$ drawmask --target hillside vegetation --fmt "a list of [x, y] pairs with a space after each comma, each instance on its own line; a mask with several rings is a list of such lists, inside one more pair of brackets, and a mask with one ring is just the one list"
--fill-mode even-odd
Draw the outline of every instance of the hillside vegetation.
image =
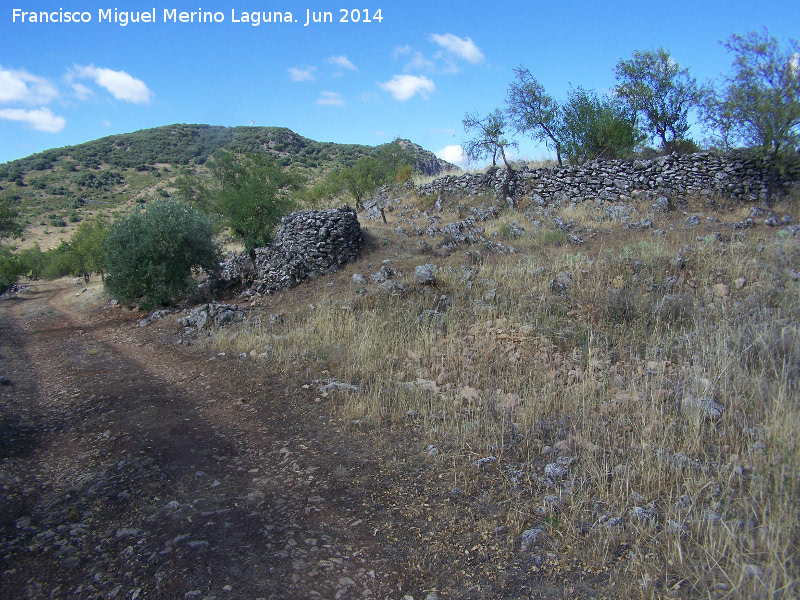
[[[115, 135], [78, 145], [49, 150], [0, 165], [0, 206], [11, 205], [19, 215], [25, 239], [18, 247], [29, 247], [37, 240], [43, 248], [56, 246], [60, 240], [69, 240], [79, 221], [98, 214], [106, 215], [123, 206], [174, 196], [177, 191], [176, 180], [180, 175], [204, 178], [209, 174], [204, 164], [222, 149], [241, 154], [267, 155], [279, 166], [293, 172], [306, 181], [313, 182], [330, 173], [356, 165], [358, 158], [376, 156], [383, 147], [319, 142], [301, 136], [286, 128], [272, 127], [227, 127], [203, 125], [175, 124], [126, 134]], [[403, 139], [400, 144], [417, 160], [416, 171], [429, 175], [456, 168], [416, 145]]]
[[[312, 387], [350, 437], [368, 436], [387, 453], [409, 457], [394, 464], [407, 478], [370, 502], [395, 507], [396, 528], [386, 541], [405, 549], [421, 589], [436, 589], [446, 598], [526, 598], [557, 584], [565, 598], [796, 598], [798, 579], [800, 449], [796, 436], [800, 374], [799, 226], [769, 227], [767, 210], [734, 203], [688, 199], [670, 207], [642, 199], [627, 203], [557, 203], [541, 208], [523, 200], [514, 208], [475, 208], [497, 216], [479, 224], [488, 242], [467, 245], [447, 233], [478, 202], [460, 197], [445, 205], [411, 195], [392, 207], [387, 223], [368, 224], [369, 246], [362, 259], [336, 274], [289, 293], [253, 299], [250, 319], [199, 336], [199, 347], [208, 354], [256, 361], [262, 369], [292, 373]], [[796, 197], [774, 208], [785, 224], [800, 218]], [[435, 232], [417, 238], [415, 228]]]

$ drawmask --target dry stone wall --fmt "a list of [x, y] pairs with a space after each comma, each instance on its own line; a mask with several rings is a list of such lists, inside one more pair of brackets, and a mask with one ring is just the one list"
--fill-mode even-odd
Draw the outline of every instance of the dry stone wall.
[[255, 259], [248, 254], [230, 257], [223, 265], [222, 279], [232, 285], [243, 284], [255, 293], [270, 293], [286, 287], [291, 287], [322, 273], [335, 271], [346, 262], [356, 259], [363, 245], [363, 234], [355, 211], [347, 205], [341, 208], [325, 211], [305, 211], [292, 213], [282, 219], [271, 246], [255, 250]]
[[512, 199], [526, 197], [532, 198], [537, 204], [548, 204], [554, 201], [582, 202], [588, 200], [612, 201], [627, 200], [641, 193], [651, 192], [655, 195], [683, 196], [692, 195], [717, 196], [752, 202], [766, 199], [771, 188], [772, 194], [781, 195], [800, 180], [800, 170], [796, 167], [780, 175], [769, 169], [762, 159], [753, 154], [742, 152], [726, 154], [700, 152], [686, 155], [675, 154], [651, 159], [593, 161], [585, 164], [541, 169], [521, 168], [510, 179], [505, 169], [491, 169], [484, 173], [443, 177], [417, 188], [417, 194], [424, 195], [451, 196], [488, 194]]

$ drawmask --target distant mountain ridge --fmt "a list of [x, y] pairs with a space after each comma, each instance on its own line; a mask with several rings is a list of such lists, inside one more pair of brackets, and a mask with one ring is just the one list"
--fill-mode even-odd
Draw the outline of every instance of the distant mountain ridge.
[[[85, 167], [97, 167], [100, 163], [125, 170], [159, 163], [177, 165], [202, 164], [221, 148], [242, 152], [267, 153], [274, 155], [285, 166], [293, 166], [303, 169], [321, 169], [325, 171], [352, 165], [359, 157], [376, 153], [380, 146], [318, 142], [302, 136], [285, 127], [269, 127], [243, 126], [231, 127], [196, 124], [174, 124], [113, 135], [77, 145], [51, 149], [0, 165], [0, 177], [3, 171], [24, 172], [46, 170], [61, 160], [68, 158]], [[417, 158], [417, 170], [428, 176], [458, 170], [456, 166], [438, 158], [431, 152], [407, 140], [400, 140]]]

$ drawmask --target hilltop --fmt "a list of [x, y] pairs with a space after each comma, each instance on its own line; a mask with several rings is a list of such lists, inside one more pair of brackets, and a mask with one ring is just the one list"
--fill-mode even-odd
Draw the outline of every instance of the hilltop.
[[[178, 190], [172, 185], [180, 174], [205, 176], [205, 161], [221, 149], [271, 155], [283, 166], [312, 181], [334, 170], [351, 166], [361, 157], [377, 154], [382, 146], [373, 146], [314, 141], [283, 127], [229, 127], [195, 124], [174, 124], [129, 133], [109, 136], [81, 144], [52, 149], [0, 165], [0, 201], [11, 200], [25, 222], [25, 247], [37, 241], [44, 247], [54, 246], [62, 239], [68, 240], [79, 221], [98, 212], [107, 213], [128, 204], [172, 196]], [[433, 153], [408, 140], [400, 140], [405, 149], [416, 157], [418, 174], [430, 176], [457, 170], [455, 166], [437, 158]]]

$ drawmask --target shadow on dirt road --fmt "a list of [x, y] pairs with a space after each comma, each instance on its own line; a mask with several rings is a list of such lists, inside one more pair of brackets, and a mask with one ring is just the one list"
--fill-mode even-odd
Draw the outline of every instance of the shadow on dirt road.
[[398, 567], [404, 557], [382, 550], [381, 531], [392, 524], [362, 512], [384, 479], [365, 444], [356, 440], [341, 448], [342, 434], [324, 408], [313, 404], [308, 391], [235, 360], [212, 360], [166, 344], [163, 330], [136, 328], [136, 315], [119, 308], [75, 304], [75, 286], [65, 281], [34, 284], [27, 294], [0, 302], [0, 371], [11, 383], [0, 388], [0, 598], [362, 598], [398, 598], [419, 592]]

